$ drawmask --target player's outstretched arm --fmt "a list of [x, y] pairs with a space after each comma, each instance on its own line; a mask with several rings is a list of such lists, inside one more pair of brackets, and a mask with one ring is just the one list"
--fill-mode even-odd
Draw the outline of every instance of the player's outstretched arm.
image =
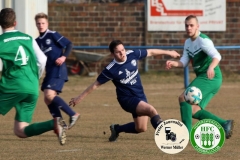
[[165, 55], [168, 55], [174, 58], [176, 58], [180, 57], [180, 54], [173, 50], [168, 50], [154, 49], [147, 49], [147, 54], [148, 58], [150, 56]]
[[79, 103], [90, 93], [101, 85], [97, 80], [93, 83], [83, 91], [80, 95], [76, 97], [71, 99], [71, 102], [70, 100], [69, 105], [74, 107], [75, 105]]

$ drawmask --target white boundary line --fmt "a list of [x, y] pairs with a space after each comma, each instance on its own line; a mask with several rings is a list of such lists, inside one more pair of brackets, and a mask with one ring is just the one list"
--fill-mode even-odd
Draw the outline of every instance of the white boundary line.
[[69, 150], [58, 150], [55, 152], [75, 152], [83, 150], [81, 149], [73, 149]]

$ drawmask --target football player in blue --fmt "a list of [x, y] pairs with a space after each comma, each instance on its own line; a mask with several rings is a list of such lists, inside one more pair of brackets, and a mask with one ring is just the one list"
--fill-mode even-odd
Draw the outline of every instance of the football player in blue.
[[156, 49], [139, 49], [126, 51], [123, 44], [120, 40], [114, 40], [109, 44], [109, 49], [114, 58], [110, 63], [101, 73], [97, 78], [96, 81], [83, 91], [78, 97], [72, 98], [69, 104], [74, 106], [82, 101], [89, 93], [97, 88], [103, 84], [111, 80], [116, 88], [117, 100], [124, 111], [132, 113], [133, 121], [126, 124], [121, 125], [117, 124], [113, 124], [110, 126], [111, 134], [109, 141], [116, 141], [116, 140], [121, 132], [130, 133], [136, 133], [145, 132], [147, 129], [148, 117], [152, 118], [151, 119], [151, 123], [154, 129], [163, 121], [154, 107], [148, 103], [144, 91], [141, 81], [140, 76], [138, 69], [138, 60], [151, 56], [164, 55], [162, 54], [168, 55], [174, 58], [181, 57], [176, 51], [171, 51]]
[[65, 101], [60, 97], [58, 95], [62, 90], [64, 83], [68, 81], [67, 69], [65, 61], [67, 56], [70, 54], [72, 47], [72, 43], [66, 38], [55, 31], [48, 30], [48, 16], [44, 13], [38, 13], [35, 17], [36, 26], [40, 34], [36, 41], [41, 49], [47, 57], [46, 70], [46, 75], [44, 79], [42, 84], [41, 89], [44, 93], [44, 100], [49, 109], [49, 110], [53, 117], [62, 117], [60, 109], [66, 113], [70, 117], [68, 129], [70, 129], [76, 122], [79, 118], [81, 114], [74, 112]]

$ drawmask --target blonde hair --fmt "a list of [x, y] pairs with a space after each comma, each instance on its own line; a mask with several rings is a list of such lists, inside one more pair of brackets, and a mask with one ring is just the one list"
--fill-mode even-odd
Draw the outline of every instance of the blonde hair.
[[35, 15], [35, 21], [39, 19], [40, 18], [46, 18], [44, 19], [48, 20], [48, 15], [42, 12]]

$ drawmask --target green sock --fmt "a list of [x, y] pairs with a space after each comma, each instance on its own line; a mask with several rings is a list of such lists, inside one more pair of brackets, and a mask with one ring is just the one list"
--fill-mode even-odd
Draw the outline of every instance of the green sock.
[[46, 132], [54, 129], [54, 120], [50, 120], [48, 121], [42, 122], [30, 124], [29, 126], [25, 127], [24, 132], [25, 133], [27, 137], [36, 136], [34, 135], [39, 135]]
[[211, 119], [216, 121], [221, 125], [222, 125], [227, 121], [223, 119], [205, 110], [200, 110], [194, 114], [193, 117], [194, 118], [199, 120], [206, 119]]
[[189, 135], [192, 127], [192, 107], [189, 103], [185, 102], [181, 102], [180, 105], [180, 109], [182, 121], [186, 126], [189, 132]]

